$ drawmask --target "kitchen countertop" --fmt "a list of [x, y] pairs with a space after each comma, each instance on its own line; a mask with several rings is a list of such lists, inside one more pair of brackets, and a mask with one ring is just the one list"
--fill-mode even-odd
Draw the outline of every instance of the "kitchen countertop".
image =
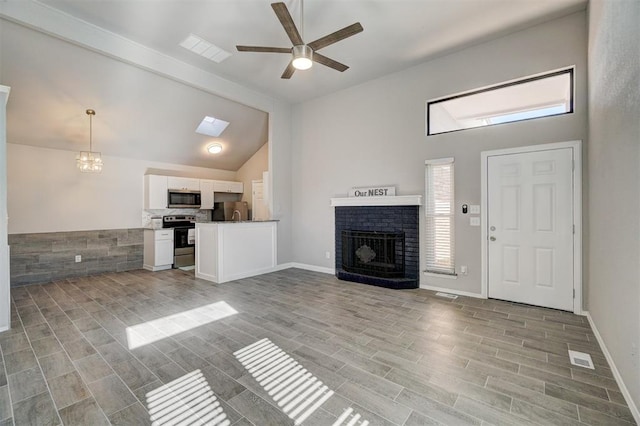
[[[250, 223], [259, 223], [276, 222], [280, 221], [276, 219], [271, 219], [269, 220], [256, 220], [228, 221], [204, 221], [194, 222], [194, 224], [217, 224]], [[174, 229], [172, 228], [167, 228], [147, 226], [146, 227], [142, 227], [142, 229], [147, 230], [153, 230]]]
[[279, 222], [279, 220], [273, 219], [269, 220], [253, 220], [231, 221], [210, 221], [194, 222], [197, 224], [226, 224], [251, 223], [258, 223], [275, 222]]

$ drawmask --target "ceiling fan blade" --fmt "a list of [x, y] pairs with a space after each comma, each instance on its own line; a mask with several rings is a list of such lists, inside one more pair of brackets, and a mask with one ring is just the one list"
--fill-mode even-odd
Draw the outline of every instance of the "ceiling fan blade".
[[258, 46], [247, 46], [237, 45], [236, 47], [238, 51], [245, 52], [252, 52], [275, 53], [286, 53], [291, 54], [291, 48], [270, 47]]
[[326, 66], [334, 69], [338, 71], [343, 72], [349, 68], [349, 67], [341, 63], [327, 57], [316, 52], [313, 52], [313, 61], [317, 62]]
[[362, 25], [358, 22], [351, 25], [330, 34], [314, 41], [308, 44], [308, 45], [314, 52], [320, 49], [354, 35], [358, 33], [363, 31]]
[[278, 2], [271, 5], [279, 20], [293, 44], [294, 45], [300, 45], [304, 44], [304, 43], [286, 6], [284, 2]]
[[295, 71], [296, 70], [291, 61], [288, 65], [287, 67], [284, 71], [281, 77], [283, 79], [290, 79], [293, 74]]

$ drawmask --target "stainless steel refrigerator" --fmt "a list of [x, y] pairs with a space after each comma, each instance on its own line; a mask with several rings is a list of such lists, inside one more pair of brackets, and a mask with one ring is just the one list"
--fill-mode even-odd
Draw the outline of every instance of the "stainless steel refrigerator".
[[212, 215], [212, 221], [242, 221], [249, 220], [248, 213], [248, 203], [243, 201], [236, 202], [218, 202], [214, 203], [214, 209]]

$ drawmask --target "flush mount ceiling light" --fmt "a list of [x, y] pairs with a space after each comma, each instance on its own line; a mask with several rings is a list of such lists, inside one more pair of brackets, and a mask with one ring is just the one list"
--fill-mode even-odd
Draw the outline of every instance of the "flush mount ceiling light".
[[230, 123], [226, 121], [209, 116], [205, 116], [204, 118], [197, 128], [196, 133], [209, 136], [215, 137], [219, 137], [222, 133], [227, 127]]
[[90, 147], [89, 151], [81, 151], [76, 157], [78, 170], [79, 168], [81, 172], [92, 172], [96, 173], [101, 172], [103, 164], [100, 152], [92, 152], [92, 117], [97, 113], [92, 109], [87, 109], [86, 112], [90, 119]]
[[211, 154], [218, 154], [223, 151], [222, 145], [218, 143], [213, 143], [215, 144], [212, 144], [207, 147], [207, 151]]

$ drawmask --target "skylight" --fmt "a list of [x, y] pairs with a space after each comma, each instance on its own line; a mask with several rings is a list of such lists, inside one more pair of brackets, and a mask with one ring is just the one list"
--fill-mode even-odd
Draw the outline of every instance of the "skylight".
[[206, 58], [217, 63], [221, 62], [228, 58], [231, 54], [217, 46], [191, 33], [187, 38], [180, 43], [180, 46], [190, 51]]
[[226, 121], [209, 116], [205, 116], [205, 117], [196, 129], [196, 133], [209, 136], [215, 137], [219, 137], [227, 127], [230, 123]]

